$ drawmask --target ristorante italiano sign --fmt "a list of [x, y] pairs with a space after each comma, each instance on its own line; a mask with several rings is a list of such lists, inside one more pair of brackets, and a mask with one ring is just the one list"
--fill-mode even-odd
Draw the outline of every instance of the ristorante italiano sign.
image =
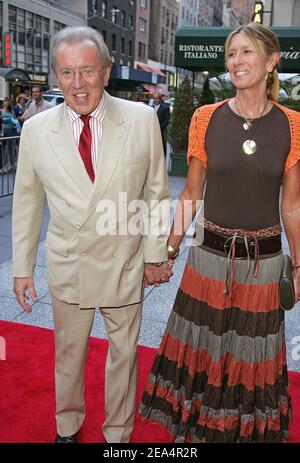
[[[224, 28], [188, 28], [177, 31], [175, 42], [175, 66], [197, 70], [213, 70], [223, 72], [225, 69], [225, 42], [226, 38], [232, 29]], [[281, 72], [300, 72], [300, 28], [290, 28], [274, 28], [273, 30], [279, 39], [281, 48]]]

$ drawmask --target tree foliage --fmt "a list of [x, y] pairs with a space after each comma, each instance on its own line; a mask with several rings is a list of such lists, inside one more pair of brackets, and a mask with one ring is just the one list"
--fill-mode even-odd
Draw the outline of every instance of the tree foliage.
[[208, 104], [211, 104], [215, 102], [215, 97], [213, 92], [210, 88], [209, 81], [208, 77], [204, 82], [202, 92], [200, 96], [198, 104], [201, 106]]
[[191, 86], [188, 77], [186, 76], [183, 81], [177, 92], [174, 103], [174, 106], [169, 127], [168, 136], [174, 152], [179, 151], [187, 151], [188, 143], [188, 139], [189, 127], [192, 115], [195, 109], [193, 102], [193, 95]]

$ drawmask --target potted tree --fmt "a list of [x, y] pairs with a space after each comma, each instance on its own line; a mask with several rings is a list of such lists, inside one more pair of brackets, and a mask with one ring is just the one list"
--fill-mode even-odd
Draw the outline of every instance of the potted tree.
[[195, 109], [193, 102], [193, 95], [191, 86], [188, 77], [186, 76], [178, 90], [176, 95], [168, 132], [168, 138], [172, 147], [171, 158], [171, 164], [170, 175], [175, 176], [186, 176], [188, 168], [187, 162], [188, 135], [191, 118]]
[[215, 102], [215, 98], [214, 94], [210, 88], [209, 82], [209, 78], [206, 78], [206, 79], [203, 85], [202, 92], [198, 101], [198, 105], [199, 107], [207, 104], [211, 104]]

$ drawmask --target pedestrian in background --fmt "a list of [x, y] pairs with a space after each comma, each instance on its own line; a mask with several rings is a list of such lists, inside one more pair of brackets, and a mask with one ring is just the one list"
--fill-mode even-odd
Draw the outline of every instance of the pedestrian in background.
[[[179, 233], [186, 206], [203, 198], [205, 184], [203, 228], [198, 226], [194, 243], [190, 248], [187, 263], [170, 317], [142, 399], [141, 415], [167, 428], [176, 442], [185, 441], [219, 443], [250, 442], [283, 442], [288, 440], [291, 403], [288, 381], [285, 336], [284, 311], [280, 308], [278, 290], [284, 260], [281, 247], [280, 200], [280, 186], [283, 181], [281, 211], [293, 265], [296, 300], [300, 299], [300, 131], [300, 114], [278, 104], [279, 86], [277, 67], [280, 57], [280, 46], [277, 38], [270, 29], [256, 22], [238, 28], [228, 36], [225, 46], [226, 65], [237, 94], [233, 98], [197, 109], [191, 121], [188, 152], [189, 168], [186, 185], [180, 197], [168, 243], [177, 251], [184, 235], [184, 230]], [[204, 240], [199, 237], [204, 226]]]
[[16, 139], [10, 137], [16, 137], [19, 135], [18, 122], [16, 119], [14, 111], [13, 112], [11, 101], [9, 97], [4, 98], [2, 113], [1, 112], [2, 123], [2, 127], [3, 137], [8, 137], [7, 139], [3, 140], [3, 171], [6, 172], [12, 169], [15, 165], [15, 158], [16, 154], [15, 150], [16, 144]]
[[20, 120], [24, 122], [26, 120], [30, 118], [39, 113], [51, 108], [52, 106], [49, 102], [44, 99], [42, 95], [42, 88], [36, 85], [32, 87], [32, 100], [26, 110], [20, 118]]
[[163, 145], [164, 152], [165, 158], [166, 156], [166, 147], [167, 135], [166, 133], [168, 125], [170, 121], [170, 110], [169, 106], [164, 103], [163, 100], [163, 95], [158, 93], [154, 93], [153, 96], [153, 107], [155, 108], [159, 121]]
[[24, 121], [22, 118], [22, 117], [26, 110], [26, 98], [24, 93], [20, 93], [17, 99], [17, 103], [14, 107], [13, 110], [15, 114], [16, 119], [19, 121], [21, 128], [24, 122]]

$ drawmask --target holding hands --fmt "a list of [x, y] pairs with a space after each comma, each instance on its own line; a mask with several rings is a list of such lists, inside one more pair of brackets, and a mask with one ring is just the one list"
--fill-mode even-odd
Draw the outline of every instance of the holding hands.
[[167, 283], [173, 275], [172, 269], [174, 261], [170, 259], [166, 262], [155, 264], [144, 264], [144, 287], [146, 288], [152, 285], [159, 287], [161, 283]]
[[159, 263], [146, 263], [144, 266], [144, 287], [146, 288], [152, 285], [159, 287], [161, 283], [167, 283], [173, 275], [172, 269], [176, 258], [179, 254], [179, 248], [174, 247], [168, 244], [167, 249], [168, 257], [168, 261]]

